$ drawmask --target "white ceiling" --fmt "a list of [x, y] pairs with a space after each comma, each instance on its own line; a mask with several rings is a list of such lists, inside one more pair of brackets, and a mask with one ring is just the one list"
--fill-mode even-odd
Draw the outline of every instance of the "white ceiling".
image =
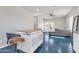
[[[49, 15], [50, 13], [54, 13], [53, 14], [57, 16], [55, 17], [61, 17], [65, 16], [70, 12], [73, 7], [74, 6], [25, 6], [21, 7], [24, 8], [24, 9], [29, 11], [35, 14], [37, 14], [37, 13], [41, 15], [44, 14]], [[38, 9], [39, 9], [39, 11], [35, 11]]]

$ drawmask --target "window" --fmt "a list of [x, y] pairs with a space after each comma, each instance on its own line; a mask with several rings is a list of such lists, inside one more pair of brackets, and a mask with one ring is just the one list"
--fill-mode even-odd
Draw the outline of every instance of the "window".
[[54, 32], [55, 31], [54, 24], [53, 22], [45, 22], [45, 31], [53, 31]]
[[79, 32], [79, 15], [77, 19], [76, 31]]
[[79, 16], [75, 16], [77, 17], [74, 17], [74, 26], [73, 31], [78, 32], [79, 32]]

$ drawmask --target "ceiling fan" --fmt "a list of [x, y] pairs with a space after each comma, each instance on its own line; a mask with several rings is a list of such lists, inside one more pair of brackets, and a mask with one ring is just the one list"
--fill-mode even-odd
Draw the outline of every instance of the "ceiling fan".
[[56, 15], [51, 12], [47, 15], [49, 16], [44, 17], [45, 19], [56, 18]]
[[54, 17], [56, 17], [56, 15], [52, 13], [49, 13], [49, 16]]

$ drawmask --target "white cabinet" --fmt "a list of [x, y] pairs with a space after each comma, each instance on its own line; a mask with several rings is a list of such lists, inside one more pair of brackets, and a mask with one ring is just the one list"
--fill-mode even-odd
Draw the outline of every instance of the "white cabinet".
[[2, 44], [2, 40], [0, 40], [0, 47]]
[[19, 33], [21, 36], [22, 37], [26, 40], [24, 42], [20, 43], [17, 44], [17, 48], [25, 52], [29, 52], [30, 53], [35, 51], [43, 42], [43, 32], [39, 30], [40, 31], [30, 32], [32, 33], [20, 32], [16, 32]]
[[75, 33], [73, 33], [73, 47], [76, 52], [79, 53], [79, 34]]

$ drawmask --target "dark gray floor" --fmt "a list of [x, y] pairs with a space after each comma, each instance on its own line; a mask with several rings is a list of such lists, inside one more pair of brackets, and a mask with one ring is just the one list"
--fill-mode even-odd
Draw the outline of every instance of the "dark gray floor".
[[45, 35], [43, 44], [34, 52], [37, 53], [73, 53], [72, 45], [71, 42], [70, 38], [66, 37], [58, 36], [49, 36], [49, 33], [45, 33], [44, 35]]

